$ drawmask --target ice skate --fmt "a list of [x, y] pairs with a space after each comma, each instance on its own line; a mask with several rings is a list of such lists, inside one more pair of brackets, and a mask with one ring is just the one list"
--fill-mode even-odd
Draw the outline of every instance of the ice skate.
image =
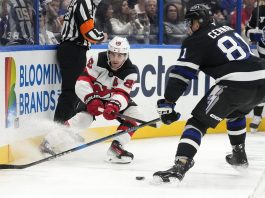
[[111, 145], [107, 152], [107, 157], [106, 161], [112, 163], [116, 163], [125, 164], [129, 163], [133, 160], [134, 156], [133, 154], [123, 149], [121, 144], [116, 140], [114, 140]]
[[250, 126], [250, 129], [251, 133], [254, 133], [258, 131], [259, 123], [260, 125], [261, 121], [262, 117], [260, 116], [254, 116], [252, 120], [252, 121], [249, 126]]
[[175, 165], [171, 168], [165, 171], [159, 171], [154, 173], [153, 176], [154, 183], [159, 184], [159, 183], [178, 182], [182, 181], [183, 177], [184, 179], [185, 174], [194, 164], [194, 160], [192, 159], [178, 159], [175, 161]]
[[40, 145], [39, 148], [41, 153], [43, 154], [56, 155], [56, 152], [55, 154], [54, 149], [47, 140], [44, 139]]
[[233, 166], [238, 167], [240, 167], [247, 168], [249, 164], [248, 163], [248, 162], [245, 150], [245, 144], [241, 144], [233, 146], [232, 154], [227, 155], [226, 158], [227, 163], [228, 163]]
[[74, 132], [70, 130], [66, 130], [66, 131], [76, 144], [80, 144], [85, 142], [85, 140], [82, 136], [77, 133]]

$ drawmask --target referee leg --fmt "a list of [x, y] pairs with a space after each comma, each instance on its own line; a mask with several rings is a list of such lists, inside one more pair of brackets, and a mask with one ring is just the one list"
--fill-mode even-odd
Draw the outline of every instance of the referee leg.
[[78, 98], [75, 93], [75, 84], [77, 79], [84, 69], [86, 64], [86, 54], [87, 50], [82, 47], [69, 42], [65, 42], [60, 45], [58, 49], [57, 54], [58, 59], [62, 78], [61, 93], [58, 99], [58, 103], [56, 108], [54, 117], [54, 121], [62, 123], [74, 116], [75, 108]]

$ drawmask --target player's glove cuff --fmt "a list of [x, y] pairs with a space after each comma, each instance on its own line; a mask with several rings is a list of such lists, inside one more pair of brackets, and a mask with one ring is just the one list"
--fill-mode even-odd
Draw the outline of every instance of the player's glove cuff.
[[101, 99], [99, 95], [92, 93], [93, 94], [89, 94], [85, 96], [84, 101], [85, 104], [89, 104], [92, 100], [97, 99]]
[[161, 99], [157, 101], [157, 111], [159, 115], [169, 114], [173, 112], [175, 107], [175, 103], [167, 103], [165, 99]]
[[174, 108], [175, 107], [175, 103], [167, 103], [165, 99], [161, 99], [157, 101], [157, 111], [160, 116], [161, 120], [164, 124], [169, 125], [174, 122], [176, 121], [180, 118], [180, 114], [175, 111]]
[[90, 94], [85, 97], [85, 102], [87, 110], [88, 113], [94, 116], [98, 116], [102, 114], [103, 113], [99, 110], [104, 108], [104, 106], [103, 102], [98, 95], [92, 94]]

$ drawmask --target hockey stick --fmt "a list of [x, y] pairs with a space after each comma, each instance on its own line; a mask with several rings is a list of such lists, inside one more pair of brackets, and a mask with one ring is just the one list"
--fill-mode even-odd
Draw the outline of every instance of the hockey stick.
[[[146, 123], [145, 121], [135, 118], [122, 114], [114, 112], [111, 113], [115, 115], [118, 117], [125, 119], [131, 120], [137, 122], [141, 124]], [[154, 123], [149, 125], [151, 127], [158, 128], [160, 127], [156, 124], [158, 123]], [[105, 110], [102, 108], [98, 108], [99, 111], [102, 112]]]
[[257, 15], [256, 24], [256, 28], [260, 29], [259, 28], [259, 23], [260, 11], [259, 4], [259, 0], [257, 0]]
[[[123, 114], [118, 113], [114, 113], [114, 112], [112, 113], [118, 117], [125, 119], [132, 120], [141, 124], [146, 123], [145, 121], [137, 119], [138, 118], [134, 118]], [[160, 127], [156, 124], [158, 123], [154, 123], [147, 126], [149, 126], [154, 128], [158, 128]]]
[[64, 155], [70, 153], [80, 150], [87, 147], [104, 141], [121, 135], [127, 133], [138, 130], [139, 129], [149, 125], [156, 122], [160, 121], [160, 118], [158, 118], [145, 123], [144, 123], [134, 127], [129, 128], [129, 129], [118, 132], [104, 137], [91, 142], [89, 142], [65, 151], [49, 157], [36, 161], [31, 163], [20, 165], [4, 164], [0, 164], [0, 169], [22, 169], [26, 168], [42, 163], [56, 158]]
[[[259, 0], [257, 0], [257, 14], [256, 18], [257, 16], [256, 21], [256, 30], [259, 30], [259, 26], [260, 24], [259, 20], [260, 14], [260, 9], [259, 4], [260, 6]], [[259, 43], [258, 45], [259, 41], [257, 41], [256, 44], [257, 48], [259, 48]]]
[[255, 198], [264, 197], [263, 194], [264, 196], [265, 188], [265, 172], [264, 170], [253, 192], [248, 198]]

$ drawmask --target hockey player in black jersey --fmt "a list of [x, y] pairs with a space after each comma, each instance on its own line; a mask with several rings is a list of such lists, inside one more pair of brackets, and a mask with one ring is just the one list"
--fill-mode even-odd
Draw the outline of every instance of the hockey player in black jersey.
[[[246, 35], [251, 41], [252, 42], [257, 44], [257, 49], [258, 53], [261, 58], [265, 59], [265, 39], [264, 35], [265, 27], [265, 0], [259, 0], [259, 4], [252, 12], [252, 14], [248, 23], [246, 27], [246, 32], [245, 30]], [[264, 103], [257, 105], [253, 110], [254, 115], [252, 120], [249, 126], [250, 126], [250, 130], [251, 132], [255, 132], [257, 131], [262, 119], [262, 114], [264, 107]]]
[[200, 101], [192, 111], [192, 116], [187, 122], [179, 142], [175, 158], [174, 165], [169, 170], [155, 172], [153, 175], [155, 182], [164, 182], [181, 181], [184, 177], [185, 173], [194, 165], [194, 157], [201, 144], [202, 137], [205, 135], [208, 128], [215, 128], [223, 119], [227, 119], [227, 127], [229, 139], [232, 146], [232, 153], [226, 156], [226, 160], [230, 165], [248, 167], [248, 161], [245, 149], [246, 127], [246, 120], [245, 116], [258, 104], [265, 101], [265, 61], [253, 55], [249, 47], [237, 32], [227, 26], [218, 27], [214, 25], [211, 11], [208, 7], [202, 4], [196, 4], [189, 9], [185, 16], [189, 31], [190, 36], [185, 39], [182, 44], [181, 52], [175, 67], [171, 70], [170, 77], [165, 90], [164, 99], [157, 100], [157, 108], [162, 120], [165, 124], [169, 124], [175, 118], [176, 112], [174, 111], [175, 103], [183, 93], [192, 79], [196, 79], [199, 71], [202, 71], [216, 80], [216, 83]]

